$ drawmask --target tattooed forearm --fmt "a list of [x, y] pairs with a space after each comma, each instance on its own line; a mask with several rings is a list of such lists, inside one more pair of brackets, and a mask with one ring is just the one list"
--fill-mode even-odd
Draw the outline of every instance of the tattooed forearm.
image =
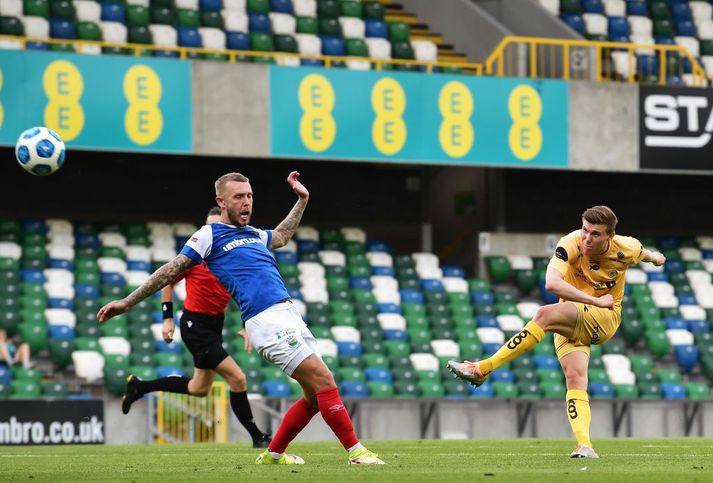
[[285, 246], [292, 237], [300, 222], [307, 205], [307, 199], [299, 199], [285, 219], [273, 230], [272, 239], [270, 248], [279, 248]]
[[177, 276], [187, 269], [196, 264], [196, 263], [185, 255], [180, 254], [172, 260], [161, 267], [150, 276], [148, 280], [125, 298], [125, 300], [130, 307], [132, 307], [141, 301], [172, 282]]

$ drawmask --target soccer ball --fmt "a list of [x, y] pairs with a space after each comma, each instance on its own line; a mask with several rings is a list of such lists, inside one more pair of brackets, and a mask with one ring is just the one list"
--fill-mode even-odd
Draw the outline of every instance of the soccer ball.
[[21, 166], [30, 173], [37, 176], [46, 176], [54, 173], [64, 164], [65, 158], [65, 145], [58, 134], [46, 127], [33, 127], [23, 132], [18, 139], [15, 150], [16, 157]]

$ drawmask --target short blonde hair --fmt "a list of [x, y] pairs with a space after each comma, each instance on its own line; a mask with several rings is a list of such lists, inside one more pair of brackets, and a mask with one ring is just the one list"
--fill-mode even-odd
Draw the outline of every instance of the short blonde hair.
[[242, 182], [249, 182], [248, 178], [240, 173], [232, 172], [224, 175], [217, 179], [215, 183], [215, 190], [216, 196], [219, 196], [223, 190], [226, 184], [231, 181]]

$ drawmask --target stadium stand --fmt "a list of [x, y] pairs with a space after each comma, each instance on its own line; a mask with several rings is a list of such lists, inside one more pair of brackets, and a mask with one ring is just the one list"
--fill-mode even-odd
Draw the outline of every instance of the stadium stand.
[[[300, 226], [294, 240], [274, 254], [291, 295], [319, 342], [326, 362], [346, 396], [386, 398], [561, 398], [566, 393], [550, 334], [531, 353], [494, 372], [490, 381], [476, 390], [453, 378], [444, 369], [447, 359], [474, 359], [492, 354], [508, 338], [519, 331], [541, 304], [554, 301], [543, 284], [547, 259], [523, 255], [486, 257], [487, 278], [465, 278], [461, 268], [441, 265], [432, 253], [395, 254], [385, 241], [370, 240], [362, 229], [352, 227], [320, 229]], [[54, 219], [0, 221], [0, 300], [4, 309], [0, 325], [10, 334], [19, 333], [39, 357], [36, 370], [0, 367], [0, 397], [66, 397], [71, 389], [98, 387], [101, 380], [110, 394], [122, 395], [126, 374], [133, 373], [145, 378], [192, 374], [192, 359], [180, 343], [166, 344], [161, 337], [160, 298], [152, 297], [100, 327], [94, 318], [99, 306], [138, 287], [151, 271], [172, 258], [195, 229], [192, 225], [151, 222], [103, 226]], [[646, 245], [663, 250], [668, 260], [663, 268], [648, 264], [628, 270], [621, 329], [616, 337], [602, 346], [592, 346], [589, 378], [592, 398], [710, 399], [709, 381], [713, 379], [713, 282], [713, 239], [703, 237], [695, 239], [660, 238], [643, 240]], [[248, 375], [250, 391], [277, 398], [298, 394], [299, 388], [283, 373], [253, 353], [248, 355], [236, 334], [242, 323], [237, 307], [231, 303], [223, 332], [224, 344]], [[176, 307], [185, 297], [185, 285], [176, 285]]]
[[[49, 38], [67, 40], [102, 41], [114, 44], [138, 44], [155, 47], [143, 51], [143, 55], [162, 57], [179, 57], [178, 47], [208, 49], [215, 52], [188, 51], [187, 57], [223, 61], [228, 60], [228, 50], [308, 55], [306, 59], [293, 56], [240, 56], [238, 60], [289, 65], [322, 66], [325, 62], [317, 56], [359, 57], [363, 59], [338, 62], [334, 65], [357, 70], [369, 70], [373, 65], [363, 58], [409, 60], [425, 63], [442, 62], [467, 63], [465, 55], [454, 52], [453, 46], [443, 42], [442, 36], [433, 33], [413, 15], [403, 11], [403, 6], [388, 1], [310, 0], [133, 0], [126, 2], [100, 2], [92, 0], [5, 0], [0, 8], [0, 35], [25, 36], [35, 39]], [[97, 44], [80, 44], [79, 51], [90, 54], [102, 53], [127, 55], [132, 52], [124, 46], [101, 46]], [[67, 52], [76, 51], [72, 43], [29, 41], [25, 48]], [[425, 70], [424, 65], [397, 64], [380, 64], [382, 69]], [[20, 41], [6, 40], [1, 47], [15, 49], [23, 47]], [[446, 66], [435, 70], [461, 72], [458, 66]]]

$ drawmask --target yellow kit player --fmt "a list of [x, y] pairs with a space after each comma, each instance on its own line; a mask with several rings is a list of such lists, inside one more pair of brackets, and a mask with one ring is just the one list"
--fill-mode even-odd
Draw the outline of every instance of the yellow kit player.
[[605, 206], [596, 206], [586, 210], [582, 216], [582, 228], [567, 235], [560, 239], [546, 272], [546, 289], [560, 297], [560, 303], [540, 307], [532, 320], [525, 325], [524, 329], [509, 340], [492, 356], [478, 362], [461, 362], [449, 361], [448, 367], [456, 376], [477, 386], [481, 385], [492, 371], [530, 350], [543, 338], [545, 331], [554, 331], [555, 349], [564, 373], [567, 387], [566, 404], [568, 419], [577, 440], [577, 447], [569, 456], [598, 458], [592, 447], [589, 435], [591, 415], [587, 391], [590, 345], [604, 343], [614, 335], [621, 322], [621, 308], [627, 267], [648, 261], [659, 267], [665, 263], [665, 255], [645, 249], [637, 239], [615, 234], [617, 219], [612, 210]]

